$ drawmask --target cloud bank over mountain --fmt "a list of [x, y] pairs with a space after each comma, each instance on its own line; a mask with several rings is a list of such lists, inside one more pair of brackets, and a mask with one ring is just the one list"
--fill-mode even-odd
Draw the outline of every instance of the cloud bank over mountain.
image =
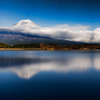
[[84, 26], [80, 25], [70, 26], [66, 24], [62, 25], [58, 25], [51, 27], [41, 27], [36, 24], [30, 20], [29, 19], [27, 20], [22, 20], [10, 27], [2, 28], [0, 28], [0, 31], [3, 30], [17, 32], [22, 32], [22, 33], [35, 35], [46, 36], [56, 39], [59, 39], [72, 41], [87, 42], [100, 42], [100, 28], [96, 28], [96, 29], [92, 31], [90, 29], [89, 30], [90, 26]]

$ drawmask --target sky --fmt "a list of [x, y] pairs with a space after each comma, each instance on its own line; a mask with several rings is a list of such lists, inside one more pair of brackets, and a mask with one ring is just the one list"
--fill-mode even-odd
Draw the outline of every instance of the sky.
[[42, 27], [49, 27], [57, 25], [61, 25], [66, 24], [70, 26], [81, 25], [86, 26], [90, 26], [90, 29], [93, 30], [100, 27], [100, 0], [0, 0], [0, 27], [7, 27], [11, 26], [21, 20], [25, 19], [29, 19], [36, 23], [37, 24]]

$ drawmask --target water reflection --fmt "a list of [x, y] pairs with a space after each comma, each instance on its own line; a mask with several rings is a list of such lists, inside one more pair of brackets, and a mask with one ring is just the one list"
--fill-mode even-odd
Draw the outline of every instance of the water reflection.
[[20, 77], [25, 78], [30, 78], [36, 74], [42, 71], [53, 71], [66, 73], [72, 71], [85, 71], [90, 69], [93, 68], [97, 70], [100, 70], [100, 57], [98, 56], [92, 56], [92, 57], [89, 55], [85, 55], [84, 57], [84, 53], [82, 57], [82, 54], [80, 57], [80, 55], [67, 57], [67, 56], [63, 58], [64, 57], [60, 58], [33, 58], [35, 57], [31, 58], [26, 58], [22, 57], [24, 58], [18, 57], [20, 58], [12, 57], [0, 57], [0, 71], [8, 71], [12, 72], [16, 74]]

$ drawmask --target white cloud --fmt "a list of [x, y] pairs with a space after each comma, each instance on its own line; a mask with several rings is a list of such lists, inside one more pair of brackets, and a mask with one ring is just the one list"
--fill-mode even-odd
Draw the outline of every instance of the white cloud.
[[[40, 27], [36, 25], [36, 28], [34, 24], [34, 27], [29, 26], [31, 25], [20, 26], [19, 24], [19, 26], [15, 25], [17, 26], [12, 26], [8, 28], [4, 28], [7, 29], [14, 31], [26, 33], [33, 34], [48, 36], [52, 38], [65, 40], [74, 41], [89, 42], [100, 42], [100, 28], [95, 29], [94, 31], [90, 31], [90, 26], [84, 26], [80, 25], [70, 26], [65, 24], [63, 25], [57, 25], [49, 28], [45, 27]], [[1, 27], [0, 29], [2, 29]]]

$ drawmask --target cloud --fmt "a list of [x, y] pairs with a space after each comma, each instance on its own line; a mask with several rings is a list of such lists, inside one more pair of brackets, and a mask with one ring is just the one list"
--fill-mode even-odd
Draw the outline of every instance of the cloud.
[[100, 31], [100, 28], [96, 28], [96, 29], [92, 31], [90, 30], [90, 26], [84, 26], [80, 25], [70, 26], [65, 24], [63, 25], [58, 25], [51, 27], [47, 28], [49, 27], [29, 27], [31, 26], [27, 27], [20, 27], [12, 26], [8, 28], [5, 28], [10, 30], [12, 31], [25, 33], [34, 34], [32, 35], [36, 34], [34, 35], [38, 34], [36, 35], [46, 36], [57, 39], [67, 40], [72, 41], [87, 42], [100, 42], [100, 33], [99, 35]]
[[100, 42], [100, 28], [96, 28], [93, 32], [94, 33], [93, 36], [93, 41], [96, 42]]

